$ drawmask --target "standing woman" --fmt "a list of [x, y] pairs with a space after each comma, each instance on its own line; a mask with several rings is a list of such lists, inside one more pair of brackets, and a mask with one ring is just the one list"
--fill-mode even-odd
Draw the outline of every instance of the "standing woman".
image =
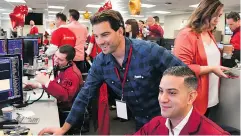
[[194, 101], [194, 106], [201, 114], [205, 114], [207, 117], [210, 110], [219, 103], [219, 78], [223, 77], [227, 78], [228, 77], [222, 72], [229, 69], [220, 65], [221, 59], [221, 54], [216, 44], [214, 37], [211, 32], [219, 22], [220, 17], [223, 13], [223, 4], [218, 0], [202, 0], [199, 5], [192, 14], [189, 19], [188, 25], [180, 31], [175, 41], [174, 51], [174, 55], [180, 59], [186, 64], [195, 72], [199, 79], [197, 91], [198, 91], [198, 96], [195, 102]]
[[135, 39], [138, 38], [139, 33], [139, 29], [138, 22], [134, 19], [129, 19], [125, 22], [126, 26], [125, 27], [126, 31], [126, 35], [125, 36], [129, 38]]

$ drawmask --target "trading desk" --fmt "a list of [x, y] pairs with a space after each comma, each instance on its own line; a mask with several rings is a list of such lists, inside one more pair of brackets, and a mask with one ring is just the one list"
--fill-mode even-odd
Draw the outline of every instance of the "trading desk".
[[[231, 127], [238, 129], [240, 129], [240, 77], [239, 78], [233, 79], [229, 79], [221, 78], [220, 93], [220, 101], [217, 109], [218, 110], [213, 113], [212, 113], [211, 117], [214, 121], [220, 125], [223, 125]], [[240, 71], [241, 70], [234, 70], [234, 73], [240, 76]]]
[[[58, 111], [57, 102], [56, 100], [47, 100], [43, 101], [39, 101], [34, 103], [33, 104], [26, 107], [21, 110], [16, 110], [19, 111], [33, 111], [35, 115], [32, 117], [36, 117], [40, 118], [40, 120], [38, 124], [20, 124], [20, 126], [25, 126], [28, 128], [30, 128], [30, 130], [33, 134], [34, 135], [38, 134], [39, 131], [46, 127], [60, 127]], [[40, 88], [39, 90], [38, 90], [34, 92], [39, 93], [41, 92]], [[31, 91], [28, 93], [32, 93]]]

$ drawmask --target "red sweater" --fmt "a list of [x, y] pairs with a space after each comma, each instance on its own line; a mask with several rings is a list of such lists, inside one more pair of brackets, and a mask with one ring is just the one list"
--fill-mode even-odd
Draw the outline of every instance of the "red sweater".
[[235, 50], [240, 50], [240, 27], [238, 27], [233, 33], [232, 37], [231, 38], [230, 42], [233, 46]]
[[149, 36], [154, 37], [163, 37], [164, 33], [164, 32], [161, 26], [157, 24], [153, 24], [155, 25], [149, 26], [149, 30], [150, 32]]
[[51, 40], [51, 44], [55, 45], [59, 47], [63, 45], [67, 45], [66, 44], [73, 46], [71, 47], [75, 47], [76, 43], [76, 37], [74, 33], [70, 30], [67, 28], [61, 27], [57, 29], [52, 33]]
[[74, 65], [68, 68], [64, 71], [60, 72], [56, 78], [52, 81], [51, 80], [47, 88], [43, 87], [46, 91], [46, 92], [54, 97], [59, 101], [57, 102], [63, 104], [63, 107], [69, 107], [72, 105], [73, 99], [78, 92], [80, 88], [80, 87], [83, 83], [83, 79], [82, 78], [81, 73], [74, 63], [72, 64]]
[[[229, 133], [225, 131], [213, 122], [204, 116], [199, 114], [194, 108], [189, 119], [187, 123], [181, 131], [179, 135], [230, 135]], [[168, 135], [169, 133], [169, 131], [165, 124], [166, 120], [167, 119], [160, 116], [156, 116], [158, 117], [153, 118], [150, 122], [144, 125], [141, 129], [137, 131], [134, 135]]]
[[38, 30], [37, 26], [33, 26], [30, 30], [29, 34], [36, 35], [34, 34], [38, 34]]

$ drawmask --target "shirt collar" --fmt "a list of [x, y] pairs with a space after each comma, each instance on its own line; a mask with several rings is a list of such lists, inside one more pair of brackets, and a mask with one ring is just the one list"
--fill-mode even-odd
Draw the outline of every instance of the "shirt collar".
[[233, 31], [233, 35], [239, 31], [240, 31], [240, 26]]
[[[125, 63], [127, 61], [128, 55], [130, 48], [130, 47], [132, 43], [132, 42], [129, 38], [125, 37], [125, 55], [123, 63]], [[115, 62], [113, 60], [115, 59], [112, 54], [108, 54], [107, 56], [106, 63], [107, 64], [111, 62]]]
[[168, 117], [165, 123], [165, 124], [169, 131], [169, 136], [170, 134], [173, 135], [172, 132], [173, 130], [174, 135], [179, 135], [181, 131], [187, 123], [191, 115], [193, 108], [194, 107], [192, 107], [184, 119], [174, 128], [172, 129], [174, 130], [171, 129], [170, 120]]

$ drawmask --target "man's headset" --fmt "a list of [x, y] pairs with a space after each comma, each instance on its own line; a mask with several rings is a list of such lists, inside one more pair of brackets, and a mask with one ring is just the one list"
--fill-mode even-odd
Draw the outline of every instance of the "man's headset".
[[56, 64], [53, 68], [54, 76], [57, 76], [57, 72], [59, 71], [63, 72], [61, 71], [64, 71], [70, 67], [73, 66], [73, 62], [68, 62], [66, 66], [60, 67], [57, 65]]

